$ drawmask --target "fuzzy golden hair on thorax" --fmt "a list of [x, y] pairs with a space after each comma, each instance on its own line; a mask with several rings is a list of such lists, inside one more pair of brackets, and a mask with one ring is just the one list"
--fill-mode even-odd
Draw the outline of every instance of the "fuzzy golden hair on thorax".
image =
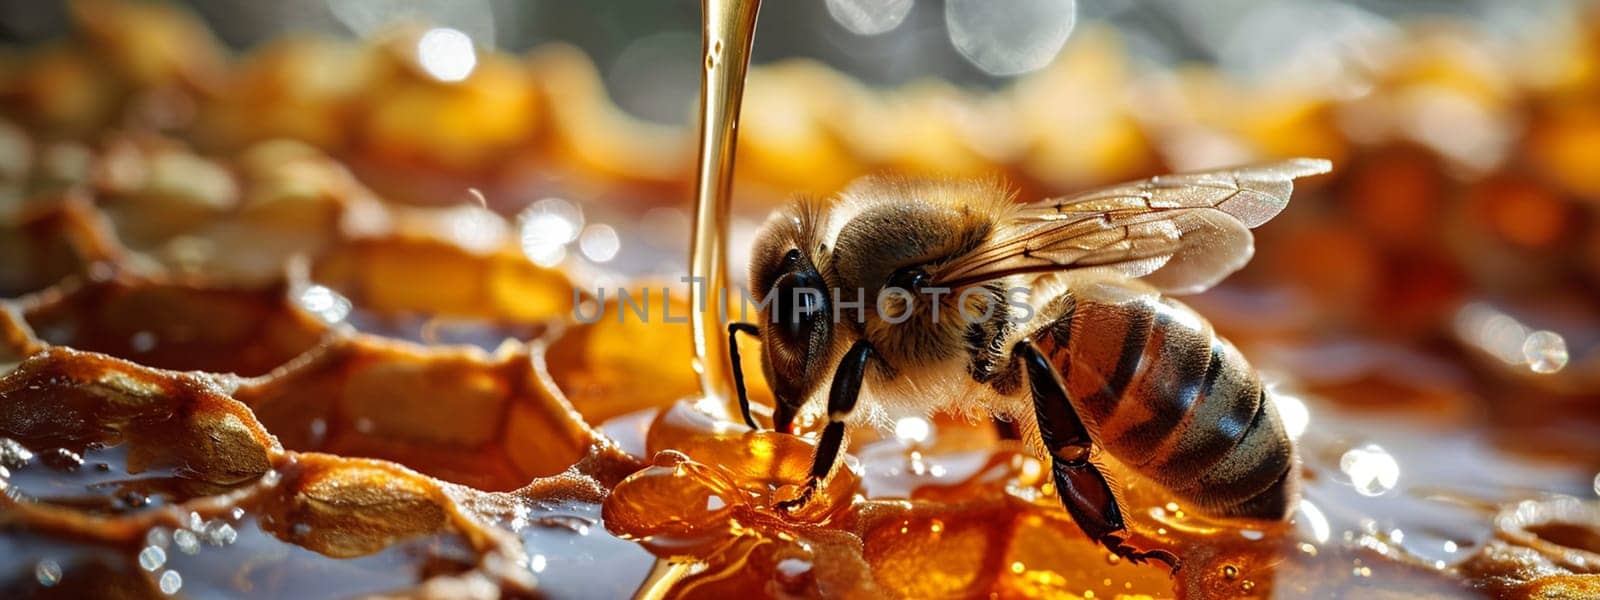
[[1015, 209], [1013, 195], [998, 178], [942, 180], [871, 176], [856, 181], [842, 192], [830, 224], [835, 247], [832, 251], [834, 271], [844, 287], [876, 290], [895, 269], [915, 265], [926, 265], [931, 272], [942, 261], [972, 250], [982, 244]]

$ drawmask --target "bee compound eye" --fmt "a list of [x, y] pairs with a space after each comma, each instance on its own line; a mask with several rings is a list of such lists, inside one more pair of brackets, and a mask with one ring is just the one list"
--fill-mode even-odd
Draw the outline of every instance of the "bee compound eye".
[[809, 272], [787, 273], [774, 285], [771, 301], [773, 308], [773, 323], [779, 338], [784, 342], [796, 347], [803, 347], [808, 344], [812, 334], [827, 311], [827, 304], [820, 278]]
[[892, 273], [886, 283], [886, 287], [903, 289], [914, 292], [919, 291], [930, 283], [931, 277], [926, 271], [919, 267], [908, 267], [899, 269]]

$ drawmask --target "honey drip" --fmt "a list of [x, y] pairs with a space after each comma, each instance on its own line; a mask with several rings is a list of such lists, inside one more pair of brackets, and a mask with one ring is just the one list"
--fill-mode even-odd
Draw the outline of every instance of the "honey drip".
[[734, 163], [741, 103], [760, 0], [702, 0], [702, 55], [704, 59], [699, 107], [699, 138], [695, 179], [695, 205], [690, 254], [690, 275], [696, 283], [691, 290], [691, 328], [693, 339], [694, 363], [703, 396], [726, 403], [734, 399], [728, 362], [729, 351], [719, 315], [728, 281], [726, 262]]

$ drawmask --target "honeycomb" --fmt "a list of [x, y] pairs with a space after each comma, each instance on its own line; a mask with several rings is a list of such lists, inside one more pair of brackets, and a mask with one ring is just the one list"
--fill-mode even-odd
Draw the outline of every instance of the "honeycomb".
[[[796, 514], [775, 509], [805, 478], [815, 437], [750, 431], [698, 396], [687, 325], [574, 319], [574, 308], [598, 304], [603, 274], [576, 260], [540, 261], [511, 220], [519, 188], [584, 195], [593, 212], [644, 213], [647, 228], [671, 229], [662, 207], [686, 196], [692, 142], [681, 130], [634, 121], [609, 104], [586, 57], [567, 47], [540, 48], [524, 58], [488, 53], [472, 78], [454, 87], [423, 79], [405, 50], [410, 30], [364, 45], [321, 39], [282, 39], [234, 61], [192, 17], [159, 4], [77, 2], [74, 39], [7, 58], [0, 79], [0, 337], [0, 594], [9, 597], [732, 597], [1086, 598], [1203, 597], [1583, 597], [1600, 595], [1600, 512], [1588, 488], [1600, 451], [1595, 311], [1583, 289], [1600, 278], [1600, 227], [1596, 227], [1600, 19], [1554, 56], [1577, 67], [1536, 80], [1459, 51], [1463, 34], [1418, 27], [1363, 97], [1348, 101], [1292, 87], [1238, 92], [1205, 72], [1187, 73], [1158, 101], [1182, 109], [1137, 115], [1099, 92], [1131, 85], [1114, 35], [1086, 31], [1056, 64], [987, 99], [933, 83], [874, 91], [814, 63], [772, 64], [751, 74], [739, 200], [761, 209], [790, 191], [828, 192], [869, 169], [965, 174], [1000, 170], [1033, 196], [1167, 170], [1189, 159], [1164, 142], [1204, 128], [1268, 156], [1308, 154], [1334, 158], [1339, 171], [1310, 185], [1309, 208], [1262, 230], [1258, 261], [1232, 286], [1192, 302], [1264, 369], [1297, 419], [1306, 496], [1290, 523], [1223, 522], [1196, 515], [1113, 463], [1137, 545], [1171, 547], [1186, 561], [1178, 573], [1119, 560], [1081, 534], [1055, 501], [1047, 467], [986, 425], [942, 416], [852, 433], [848, 463]], [[1510, 159], [1485, 164], [1401, 127], [1357, 137], [1337, 124], [1355, 114], [1381, 125], [1435, 106], [1419, 90], [1443, 86], [1496, 126], [1516, 114], [1525, 124]], [[1531, 315], [1555, 315], [1575, 347], [1570, 366], [1550, 375], [1507, 367], [1474, 318], [1506, 330]], [[999, 148], [978, 143], [975, 129], [997, 124], [1020, 137]], [[753, 398], [771, 402], [747, 340]], [[1053, 108], [1064, 94], [1083, 101], [1066, 119]], [[667, 232], [669, 251], [680, 252], [687, 232]], [[623, 284], [663, 289], [646, 275]]]

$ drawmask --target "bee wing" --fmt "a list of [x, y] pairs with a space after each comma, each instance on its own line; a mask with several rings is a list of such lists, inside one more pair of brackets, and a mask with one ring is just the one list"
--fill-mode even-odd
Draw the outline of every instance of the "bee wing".
[[1288, 204], [1294, 178], [1327, 172], [1332, 164], [1321, 159], [1293, 159], [1277, 162], [1203, 172], [1159, 176], [1023, 206], [1003, 223], [989, 243], [940, 267], [935, 275], [935, 285], [959, 287], [1015, 274], [1041, 274], [1080, 269], [1096, 269], [1143, 280], [1165, 293], [1193, 293], [1207, 288], [1244, 265], [1254, 252], [1250, 230], [1275, 216]]

